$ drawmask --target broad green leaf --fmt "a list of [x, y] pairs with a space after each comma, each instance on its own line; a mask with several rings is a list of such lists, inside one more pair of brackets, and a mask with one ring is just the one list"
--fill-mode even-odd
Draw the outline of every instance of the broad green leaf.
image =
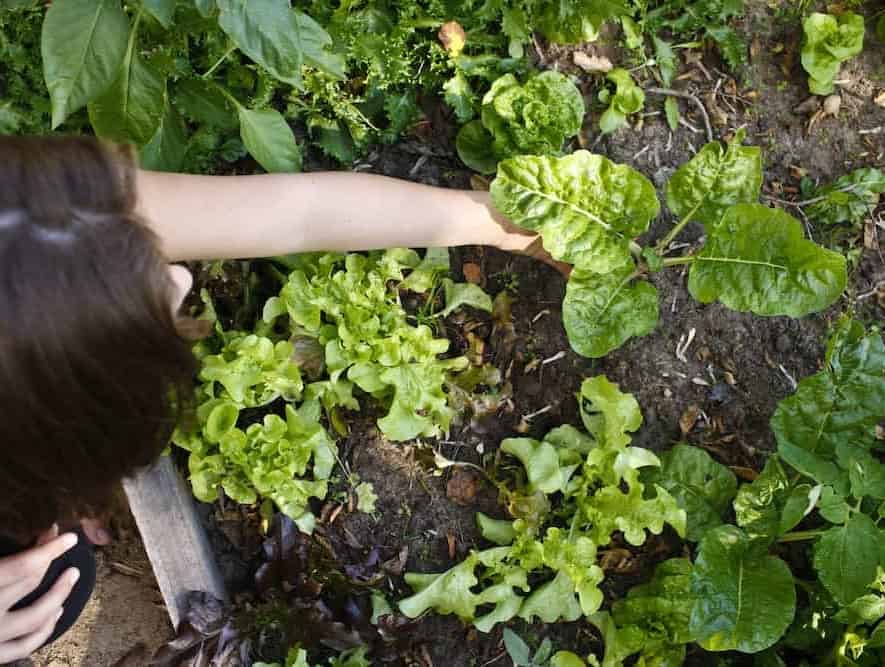
[[428, 248], [425, 255], [406, 278], [400, 283], [399, 288], [423, 294], [429, 291], [439, 279], [441, 275], [447, 274], [450, 270], [450, 260], [448, 248]]
[[733, 140], [724, 147], [718, 140], [708, 143], [690, 160], [681, 166], [668, 181], [666, 191], [667, 204], [672, 213], [681, 220], [690, 215], [692, 219], [704, 223], [709, 233], [717, 226], [728, 208], [736, 204], [758, 202], [762, 181], [762, 157], [759, 147], [742, 145], [746, 132], [742, 129], [737, 132]]
[[166, 105], [166, 83], [162, 75], [150, 64], [142, 60], [136, 48], [136, 28], [132, 32], [124, 61], [115, 80], [103, 94], [89, 103], [88, 108], [90, 121], [97, 135], [122, 143], [134, 143], [140, 146], [148, 143], [154, 136], [162, 120]]
[[877, 566], [879, 562], [879, 543], [873, 536], [877, 533], [876, 525], [870, 517], [861, 513], [855, 513], [844, 525], [832, 527], [824, 533], [815, 546], [814, 553], [814, 566], [822, 583], [840, 604], [846, 605], [864, 594], [869, 584], [875, 579]]
[[443, 85], [444, 97], [445, 102], [453, 109], [458, 120], [463, 123], [467, 123], [473, 119], [475, 115], [473, 104], [473, 100], [476, 95], [472, 88], [468, 79], [461, 71], [457, 71], [454, 76]]
[[704, 449], [680, 443], [662, 455], [660, 468], [648, 468], [642, 475], [643, 482], [661, 485], [673, 496], [687, 515], [686, 539], [697, 542], [710, 530], [722, 524], [722, 517], [737, 492], [737, 481], [735, 475], [726, 467], [718, 463]]
[[183, 121], [177, 111], [167, 100], [163, 116], [154, 135], [146, 145], [140, 149], [140, 161], [142, 169], [169, 172], [179, 172], [183, 166], [187, 147], [187, 136]]
[[620, 68], [615, 68], [606, 75], [607, 80], [613, 82], [616, 87], [614, 93], [607, 93], [604, 101], [608, 101], [609, 106], [600, 119], [600, 128], [603, 134], [608, 134], [627, 124], [627, 116], [642, 110], [645, 98], [644, 93], [635, 83], [627, 70]]
[[492, 143], [493, 137], [483, 126], [481, 121], [476, 120], [468, 123], [460, 130], [456, 138], [456, 148], [459, 156], [464, 164], [475, 171], [485, 174], [491, 174], [495, 173], [498, 162]]
[[793, 619], [796, 602], [796, 594], [792, 573], [784, 561], [753, 548], [753, 541], [736, 526], [724, 525], [709, 531], [701, 542], [691, 577], [691, 587], [696, 599], [691, 615], [689, 632], [708, 651], [737, 650], [746, 653], [755, 653], [770, 647], [782, 636]]
[[172, 89], [177, 108], [189, 119], [215, 127], [227, 130], [236, 128], [238, 123], [236, 109], [218, 88], [199, 78], [191, 78], [178, 82]]
[[609, 612], [605, 611], [593, 614], [587, 618], [597, 629], [602, 636], [604, 642], [605, 652], [601, 667], [623, 667], [623, 661], [630, 656], [643, 650], [648, 640], [647, 633], [639, 627], [631, 625], [620, 628], [616, 625]]
[[789, 531], [806, 515], [814, 508], [818, 491], [813, 494], [810, 485], [793, 486], [777, 456], [772, 455], [768, 459], [762, 472], [752, 483], [742, 485], [738, 491], [734, 504], [737, 525], [741, 527], [750, 538], [759, 538], [770, 541]]
[[836, 524], [842, 524], [846, 522], [850, 515], [851, 508], [844, 498], [844, 495], [838, 493], [830, 486], [823, 486], [821, 496], [818, 503], [818, 511], [822, 518], [831, 523]]
[[537, 618], [545, 623], [570, 622], [578, 620], [583, 614], [582, 609], [575, 596], [576, 586], [565, 570], [559, 570], [553, 580], [534, 587], [532, 591], [526, 598], [519, 612], [519, 617], [529, 622]]
[[142, 0], [143, 5], [146, 10], [160, 22], [163, 27], [168, 29], [172, 24], [175, 12], [177, 0]]
[[573, 653], [568, 651], [559, 651], [552, 656], [551, 657], [547, 667], [586, 667], [586, 663], [580, 657]]
[[579, 2], [562, 2], [558, 0], [541, 0], [534, 9], [533, 24], [552, 42], [564, 44], [573, 44], [595, 41], [598, 37], [603, 21], [630, 14], [627, 6], [620, 0], [583, 0]]
[[194, 0], [194, 5], [202, 16], [208, 18], [217, 10], [216, 0]]
[[872, 624], [885, 617], [885, 597], [873, 594], [867, 594], [858, 598], [842, 609], [836, 616], [836, 620], [848, 625], [863, 624]]
[[519, 157], [500, 163], [497, 177], [491, 185], [492, 199], [497, 209], [519, 226], [541, 234], [546, 248], [554, 258], [601, 273], [606, 273], [624, 265], [628, 258], [628, 245], [632, 238], [645, 232], [660, 210], [654, 187], [644, 176], [626, 165], [617, 165], [602, 156], [581, 151], [563, 158], [539, 157]]
[[629, 262], [608, 274], [602, 274], [576, 267], [570, 276], [563, 304], [562, 320], [571, 346], [578, 353], [589, 358], [599, 358], [618, 348], [631, 337], [644, 336], [655, 329], [658, 319], [658, 296], [656, 288], [648, 282], [635, 279], [633, 263]]
[[846, 260], [843, 256], [804, 239], [801, 223], [782, 211], [768, 208], [760, 204], [738, 204], [728, 209], [719, 224], [708, 232], [708, 241], [696, 256], [690, 270], [688, 285], [690, 293], [700, 302], [707, 303], [718, 300], [731, 309], [743, 312], [749, 311], [759, 315], [786, 315], [797, 318], [824, 309], [839, 298], [847, 282]]
[[331, 45], [331, 39], [321, 26], [305, 15], [291, 8], [287, 0], [216, 0], [219, 13], [219, 24], [241, 51], [270, 72], [276, 79], [299, 88], [303, 87], [302, 67], [308, 63], [333, 76], [343, 77], [343, 59], [325, 50]]
[[445, 308], [438, 314], [444, 318], [462, 306], [469, 306], [487, 312], [492, 312], [492, 298], [477, 285], [470, 283], [455, 283], [450, 279], [446, 278], [442, 280], [445, 296]]
[[55, 0], [49, 7], [43, 24], [41, 48], [45, 80], [52, 102], [52, 129], [57, 128], [70, 115], [103, 93], [115, 81], [126, 54], [129, 23], [119, 0]]
[[252, 110], [240, 107], [238, 112], [241, 128], [241, 137], [246, 148], [259, 164], [268, 172], [301, 172], [303, 158], [301, 148], [297, 143], [293, 132], [281, 114], [274, 109]]
[[795, 394], [780, 402], [771, 420], [771, 426], [777, 440], [779, 454], [790, 465], [821, 484], [832, 486], [838, 496], [848, 494], [847, 473], [837, 465], [837, 449], [841, 443], [868, 448], [874, 443], [876, 426], [885, 412], [885, 344], [877, 331], [865, 332], [861, 324], [847, 320], [840, 325], [829, 344], [825, 369], [801, 381]]

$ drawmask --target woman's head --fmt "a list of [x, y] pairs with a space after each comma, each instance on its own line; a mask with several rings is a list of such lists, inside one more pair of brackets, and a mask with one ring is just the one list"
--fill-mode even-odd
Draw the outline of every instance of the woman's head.
[[90, 138], [21, 138], [0, 136], [0, 533], [25, 537], [49, 527], [54, 521], [101, 510], [118, 480], [155, 459], [167, 442], [178, 410], [186, 404], [195, 364], [175, 313], [188, 286], [188, 274], [169, 268], [151, 231], [135, 215], [134, 166], [125, 152]]

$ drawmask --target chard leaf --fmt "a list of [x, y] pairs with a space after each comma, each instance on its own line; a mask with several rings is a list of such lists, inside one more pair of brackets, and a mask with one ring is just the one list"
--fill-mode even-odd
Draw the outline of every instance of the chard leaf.
[[757, 204], [738, 204], [728, 209], [719, 224], [709, 232], [709, 240], [696, 256], [689, 275], [688, 289], [699, 302], [708, 303], [717, 300], [733, 310], [752, 312], [759, 315], [786, 315], [797, 318], [824, 309], [839, 298], [847, 282], [846, 262], [843, 256], [804, 239], [802, 226], [798, 221], [782, 211]]
[[617, 165], [602, 156], [581, 151], [563, 158], [537, 157], [520, 157], [502, 162], [491, 188], [492, 199], [497, 209], [519, 226], [542, 235], [545, 247], [555, 259], [589, 268], [599, 273], [607, 273], [623, 265], [629, 259], [628, 246], [632, 238], [645, 232], [660, 210], [654, 187], [644, 176], [626, 165]]
[[45, 81], [50, 94], [52, 105], [52, 129], [57, 128], [70, 115], [106, 91], [117, 77], [126, 54], [129, 23], [119, 0], [55, 0], [47, 10], [42, 29], [41, 49]]
[[753, 146], [742, 146], [745, 132], [742, 128], [735, 135], [734, 139], [725, 146], [716, 140], [707, 144], [690, 160], [679, 167], [667, 183], [666, 192], [667, 205], [673, 214], [682, 220], [688, 216], [707, 225], [708, 233], [718, 225], [727, 209], [736, 204], [758, 202], [762, 181], [762, 160], [760, 148]]
[[573, 44], [595, 41], [598, 37], [603, 21], [631, 13], [622, 0], [587, 0], [577, 3], [554, 0], [541, 0], [534, 9], [533, 22], [550, 41], [565, 44]]
[[575, 268], [569, 279], [563, 305], [563, 323], [571, 346], [577, 353], [590, 358], [599, 358], [618, 348], [631, 337], [644, 336], [655, 329], [658, 319], [658, 297], [656, 288], [648, 282], [634, 279], [633, 262], [628, 262], [621, 268], [606, 274]]
[[875, 578], [879, 559], [879, 544], [873, 537], [877, 532], [876, 525], [870, 517], [861, 513], [854, 513], [844, 525], [835, 526], [826, 531], [814, 547], [814, 566], [822, 583], [839, 604], [846, 605], [862, 595]]
[[876, 426], [885, 414], [885, 344], [877, 330], [866, 333], [860, 323], [845, 319], [839, 327], [828, 345], [825, 369], [801, 381], [795, 394], [780, 402], [771, 420], [771, 426], [777, 440], [779, 455], [790, 465], [819, 483], [831, 486], [836, 495], [843, 496], [849, 492], [847, 474], [837, 463], [838, 446], [843, 443], [868, 449], [875, 440]]
[[268, 172], [301, 172], [303, 158], [301, 147], [297, 143], [292, 130], [278, 111], [272, 109], [254, 110], [238, 107], [241, 136], [245, 147], [256, 161]]
[[702, 647], [710, 651], [737, 650], [746, 653], [756, 653], [773, 645], [784, 633], [792, 621], [795, 612], [796, 596], [792, 573], [786, 563], [755, 548], [753, 542], [745, 533], [735, 526], [724, 525], [710, 531], [701, 541], [691, 578], [691, 590], [697, 598], [691, 614], [689, 631]]
[[769, 541], [791, 530], [814, 507], [816, 498], [810, 498], [813, 488], [806, 484], [793, 487], [777, 457], [770, 455], [762, 472], [752, 483], [741, 485], [734, 502], [737, 523], [751, 539], [761, 538]]
[[307, 63], [335, 77], [343, 77], [343, 59], [326, 50], [331, 44], [331, 39], [321, 26], [304, 14], [291, 8], [288, 0], [215, 0], [219, 11], [218, 23], [240, 50], [271, 73], [276, 79], [302, 89], [303, 85], [302, 67]]
[[703, 449], [681, 443], [661, 455], [661, 468], [647, 468], [642, 477], [644, 482], [660, 485], [670, 493], [687, 515], [686, 539], [697, 542], [710, 530], [722, 524], [722, 516], [737, 492], [737, 481], [735, 475], [726, 467], [718, 463]]

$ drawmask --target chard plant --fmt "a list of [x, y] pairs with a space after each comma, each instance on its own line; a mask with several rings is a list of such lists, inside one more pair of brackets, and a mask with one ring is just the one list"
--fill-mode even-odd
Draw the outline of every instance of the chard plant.
[[813, 13], [803, 22], [804, 42], [801, 53], [801, 62], [809, 77], [808, 85], [811, 93], [817, 95], [828, 95], [833, 92], [835, 79], [842, 63], [856, 56], [862, 51], [865, 28], [863, 16], [847, 11], [837, 15]]
[[[522, 156], [501, 162], [490, 190], [495, 206], [518, 226], [539, 233], [548, 252], [557, 260], [574, 265], [563, 304], [563, 321], [572, 349], [586, 357], [602, 357], [632, 337], [646, 335], [656, 327], [658, 316], [657, 290], [647, 279], [647, 274], [677, 266], [688, 266], [688, 291], [701, 303], [719, 302], [732, 309], [764, 316], [785, 315], [797, 318], [823, 309], [837, 300], [847, 284], [846, 258], [805, 239], [801, 223], [787, 213], [758, 204], [762, 180], [762, 163], [759, 148], [741, 145], [745, 134], [741, 130], [727, 146], [712, 141], [673, 174], [666, 186], [666, 205], [679, 221], [656, 246], [641, 247], [634, 239], [647, 231], [650, 223], [659, 214], [660, 206], [653, 184], [629, 166], [616, 164], [602, 156], [582, 150], [566, 157]], [[690, 255], [672, 257], [670, 246], [689, 222], [703, 223], [706, 243]]]
[[[828, 345], [825, 369], [801, 381], [795, 393], [780, 403], [771, 420], [778, 446], [755, 481], [737, 487], [733, 473], [699, 449], [681, 443], [662, 456], [662, 467], [645, 470], [642, 479], [668, 489], [687, 515], [686, 539], [698, 543], [694, 562], [677, 558], [660, 563], [651, 581], [633, 589], [607, 611], [589, 617], [605, 638], [604, 666], [617, 667], [634, 654], [647, 664], [682, 664], [688, 643], [695, 642], [707, 650], [759, 653], [773, 664], [786, 665], [784, 651], [795, 651], [819, 658], [819, 665], [870, 666], [880, 664], [885, 644], [885, 504], [885, 465], [881, 461], [882, 446], [875, 429], [885, 416], [885, 345], [878, 330], [865, 331], [858, 321], [842, 320]], [[786, 544], [803, 550], [816, 579], [799, 578], [791, 570], [797, 559], [782, 560]], [[733, 507], [736, 525], [722, 523], [729, 504]], [[814, 528], [796, 530], [804, 523]]]
[[414, 618], [431, 609], [442, 614], [454, 614], [483, 632], [514, 618], [547, 622], [572, 621], [596, 613], [604, 600], [600, 585], [605, 576], [597, 561], [617, 530], [623, 533], [627, 542], [635, 546], [643, 545], [649, 532], [659, 535], [667, 523], [683, 535], [687, 516], [663, 486], [641, 482], [640, 470], [659, 465], [657, 457], [650, 451], [630, 445], [631, 434], [641, 426], [642, 416], [634, 396], [623, 393], [602, 375], [585, 381], [578, 397], [585, 432], [569, 425], [556, 428], [540, 441], [527, 438], [511, 438], [501, 442], [501, 451], [514, 457], [520, 464], [521, 484], [498, 484], [511, 519], [493, 519], [479, 512], [476, 519], [483, 537], [497, 546], [471, 553], [466, 560], [446, 572], [435, 574], [406, 573], [406, 581], [416, 593], [398, 603], [402, 614]]

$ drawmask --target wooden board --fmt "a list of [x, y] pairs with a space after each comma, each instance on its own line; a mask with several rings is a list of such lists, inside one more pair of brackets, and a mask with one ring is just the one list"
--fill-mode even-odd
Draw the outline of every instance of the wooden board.
[[175, 468], [169, 457], [163, 456], [156, 464], [133, 479], [124, 481], [124, 487], [173, 625], [177, 627], [185, 611], [184, 602], [187, 593], [194, 590], [208, 592], [222, 600], [227, 600], [227, 593], [203, 527], [197, 515], [195, 503], [190, 490]]

